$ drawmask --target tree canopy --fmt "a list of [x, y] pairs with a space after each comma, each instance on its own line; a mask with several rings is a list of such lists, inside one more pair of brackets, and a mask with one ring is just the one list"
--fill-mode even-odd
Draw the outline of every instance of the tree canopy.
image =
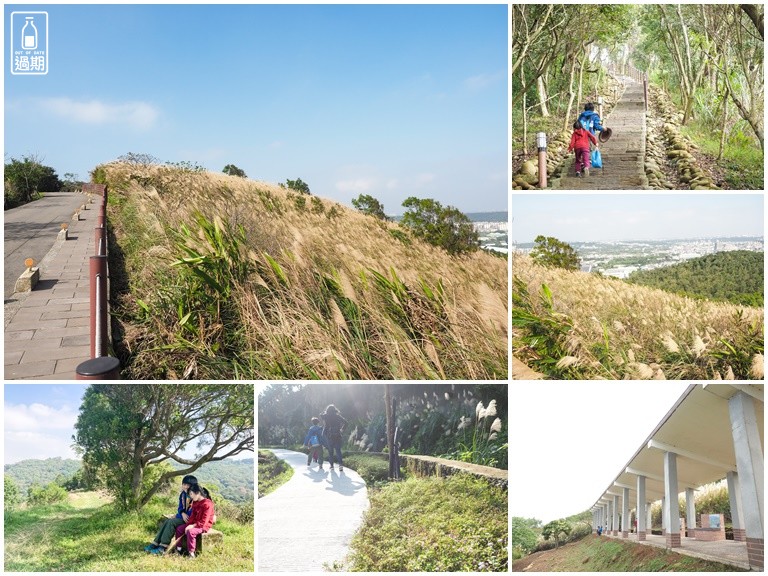
[[365, 194], [360, 194], [357, 199], [352, 199], [352, 203], [355, 208], [363, 213], [385, 221], [388, 219], [384, 211], [384, 206], [373, 196]]
[[244, 170], [240, 168], [233, 164], [228, 164], [223, 168], [223, 172], [231, 176], [236, 176], [246, 178], [246, 174]]
[[443, 248], [450, 254], [457, 255], [476, 251], [479, 247], [478, 235], [470, 219], [456, 208], [451, 206], [444, 206], [439, 202], [432, 199], [421, 199], [414, 197], [409, 197], [401, 205], [407, 209], [402, 218], [401, 225], [411, 230], [413, 234], [431, 244]]
[[559, 547], [559, 544], [561, 535], [568, 536], [572, 529], [571, 524], [563, 519], [552, 521], [542, 527], [542, 531], [541, 533], [545, 540], [554, 539], [557, 547]]
[[43, 165], [41, 159], [35, 155], [26, 155], [20, 160], [12, 157], [10, 162], [6, 162], [4, 168], [4, 202], [6, 208], [29, 202], [34, 199], [35, 194], [42, 192], [55, 192], [61, 190], [62, 184], [55, 171], [52, 167]]
[[576, 250], [568, 244], [553, 237], [547, 237], [540, 235], [534, 240], [534, 247], [529, 255], [538, 263], [545, 266], [563, 268], [567, 270], [580, 270], [580, 259]]
[[[75, 428], [74, 443], [83, 456], [83, 464], [86, 472], [100, 478], [105, 486], [115, 495], [118, 506], [127, 509], [140, 509], [161, 488], [175, 477], [192, 473], [206, 462], [222, 460], [245, 451], [253, 451], [254, 441], [253, 385], [175, 384], [101, 384], [90, 386], [86, 391]], [[183, 466], [175, 470], [171, 465], [172, 461]], [[191, 449], [197, 450], [193, 456], [188, 455]]]

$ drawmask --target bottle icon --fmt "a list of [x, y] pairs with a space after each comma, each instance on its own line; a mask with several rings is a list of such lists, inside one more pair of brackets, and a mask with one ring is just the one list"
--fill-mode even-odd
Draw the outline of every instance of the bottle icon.
[[26, 21], [22, 30], [22, 49], [33, 50], [37, 49], [38, 43], [38, 31], [34, 24], [34, 17], [26, 17]]

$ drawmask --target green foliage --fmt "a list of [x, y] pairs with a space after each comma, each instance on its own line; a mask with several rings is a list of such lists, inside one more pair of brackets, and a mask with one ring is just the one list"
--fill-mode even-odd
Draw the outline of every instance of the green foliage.
[[508, 501], [506, 492], [483, 481], [463, 474], [459, 474], [446, 479], [435, 478], [419, 479], [413, 478], [402, 482], [390, 483], [371, 495], [371, 506], [358, 533], [353, 537], [349, 561], [351, 570], [371, 572], [451, 572], [484, 571], [503, 572], [508, 570]]
[[512, 516], [512, 540], [513, 560], [526, 555], [532, 552], [536, 545], [541, 526], [541, 521], [533, 518], [529, 519]]
[[37, 484], [34, 484], [28, 488], [27, 497], [27, 502], [32, 506], [47, 505], [65, 501], [67, 498], [67, 491], [62, 487], [51, 481], [44, 487]]
[[24, 495], [32, 484], [46, 485], [51, 482], [55, 482], [59, 479], [65, 479], [61, 484], [75, 475], [81, 467], [80, 461], [72, 459], [63, 459], [58, 457], [41, 460], [23, 460], [13, 464], [5, 464], [4, 471], [7, 477], [13, 480], [18, 487], [20, 493]]
[[413, 243], [408, 235], [408, 234], [401, 230], [396, 228], [388, 229], [389, 234], [395, 239], [403, 243], [404, 245], [409, 246]]
[[542, 527], [542, 535], [546, 541], [552, 538], [555, 540], [556, 547], [559, 547], [559, 543], [562, 535], [567, 536], [571, 533], [572, 527], [567, 521], [561, 519], [552, 521]]
[[270, 493], [289, 480], [292, 476], [294, 472], [293, 468], [283, 460], [276, 457], [272, 452], [265, 450], [259, 450], [258, 455], [259, 459], [258, 476], [258, 497], [260, 498]]
[[465, 462], [489, 466], [506, 468], [508, 445], [506, 441], [506, 430], [502, 430], [502, 423], [500, 418], [491, 419], [496, 415], [496, 399], [489, 401], [488, 407], [484, 407], [482, 401], [478, 402], [475, 413], [474, 424], [471, 417], [461, 417], [457, 432], [462, 432], [462, 438], [458, 444], [458, 450], [443, 456]]
[[382, 456], [377, 454], [355, 453], [344, 453], [343, 460], [345, 467], [355, 470], [365, 481], [368, 486], [380, 485], [388, 480], [389, 474], [389, 462], [388, 455]]
[[[88, 472], [101, 479], [108, 490], [115, 495], [118, 508], [126, 510], [139, 510], [172, 478], [193, 472], [205, 462], [220, 459], [217, 452], [233, 455], [253, 449], [253, 387], [249, 385], [169, 385], [165, 384], [113, 385], [91, 385], [86, 391], [75, 428], [76, 447], [83, 455], [83, 465]], [[190, 441], [197, 441], [204, 451], [190, 462], [178, 456], [179, 447]], [[188, 465], [181, 469], [171, 469], [168, 465], [170, 459]]]
[[384, 206], [373, 196], [365, 194], [360, 194], [356, 199], [352, 199], [353, 206], [358, 210], [364, 213], [380, 220], [387, 221], [388, 219], [384, 210]]
[[432, 199], [419, 199], [415, 197], [409, 197], [401, 204], [407, 209], [400, 222], [402, 226], [408, 229], [416, 236], [435, 246], [445, 249], [449, 254], [458, 255], [476, 251], [479, 247], [478, 235], [468, 217], [457, 209], [451, 206], [444, 207], [441, 203]]
[[21, 498], [19, 488], [11, 477], [6, 474], [4, 476], [4, 508], [6, 511], [12, 509], [21, 502]]
[[284, 186], [289, 189], [294, 190], [303, 194], [311, 195], [311, 193], [308, 184], [302, 181], [300, 177], [294, 180], [287, 179]]
[[741, 250], [722, 252], [693, 259], [675, 265], [649, 270], [633, 272], [627, 280], [631, 283], [648, 286], [691, 297], [725, 301], [755, 307], [763, 307], [764, 277], [764, 253]]
[[542, 235], [538, 235], [535, 239], [533, 248], [529, 254], [537, 263], [549, 267], [556, 267], [568, 270], [580, 270], [580, 259], [577, 252], [568, 244], [553, 237], [546, 237]]
[[205, 171], [204, 167], [196, 162], [188, 161], [182, 161], [174, 162], [166, 161], [165, 166], [171, 169], [184, 173], [201, 173]]
[[55, 192], [61, 190], [62, 184], [53, 168], [43, 165], [38, 157], [34, 155], [28, 155], [21, 159], [11, 158], [10, 162], [5, 163], [4, 170], [4, 201], [6, 209], [32, 201], [40, 192]]
[[223, 172], [231, 176], [236, 176], [240, 177], [245, 178], [247, 177], [245, 171], [233, 164], [228, 164], [224, 167]]

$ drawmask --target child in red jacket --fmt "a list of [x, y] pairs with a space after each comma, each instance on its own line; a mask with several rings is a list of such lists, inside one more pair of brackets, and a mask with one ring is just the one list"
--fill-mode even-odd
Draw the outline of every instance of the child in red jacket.
[[[197, 536], [202, 533], [207, 532], [213, 524], [215, 512], [213, 503], [207, 490], [197, 484], [190, 486], [189, 495], [192, 500], [192, 511], [186, 523], [177, 527], [176, 532], [177, 542], [181, 545], [181, 539], [185, 534], [187, 538], [187, 550], [190, 558], [195, 558], [196, 542]], [[177, 545], [176, 551], [180, 553], [182, 549], [180, 545]]]
[[575, 163], [574, 165], [577, 177], [580, 177], [583, 169], [585, 176], [589, 176], [590, 160], [590, 141], [597, 146], [598, 142], [594, 135], [582, 127], [580, 122], [576, 121], [573, 125], [574, 132], [572, 135], [569, 147], [567, 152], [575, 151]]

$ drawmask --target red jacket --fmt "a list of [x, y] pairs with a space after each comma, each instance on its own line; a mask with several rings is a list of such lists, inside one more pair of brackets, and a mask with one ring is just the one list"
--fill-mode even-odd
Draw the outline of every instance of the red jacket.
[[214, 513], [214, 506], [212, 501], [208, 498], [192, 503], [192, 511], [186, 524], [188, 525], [193, 524], [204, 531], [208, 531], [211, 527], [213, 523]]
[[594, 135], [585, 129], [579, 128], [573, 132], [568, 150], [570, 152], [575, 149], [590, 149], [590, 139], [597, 146], [597, 140]]

